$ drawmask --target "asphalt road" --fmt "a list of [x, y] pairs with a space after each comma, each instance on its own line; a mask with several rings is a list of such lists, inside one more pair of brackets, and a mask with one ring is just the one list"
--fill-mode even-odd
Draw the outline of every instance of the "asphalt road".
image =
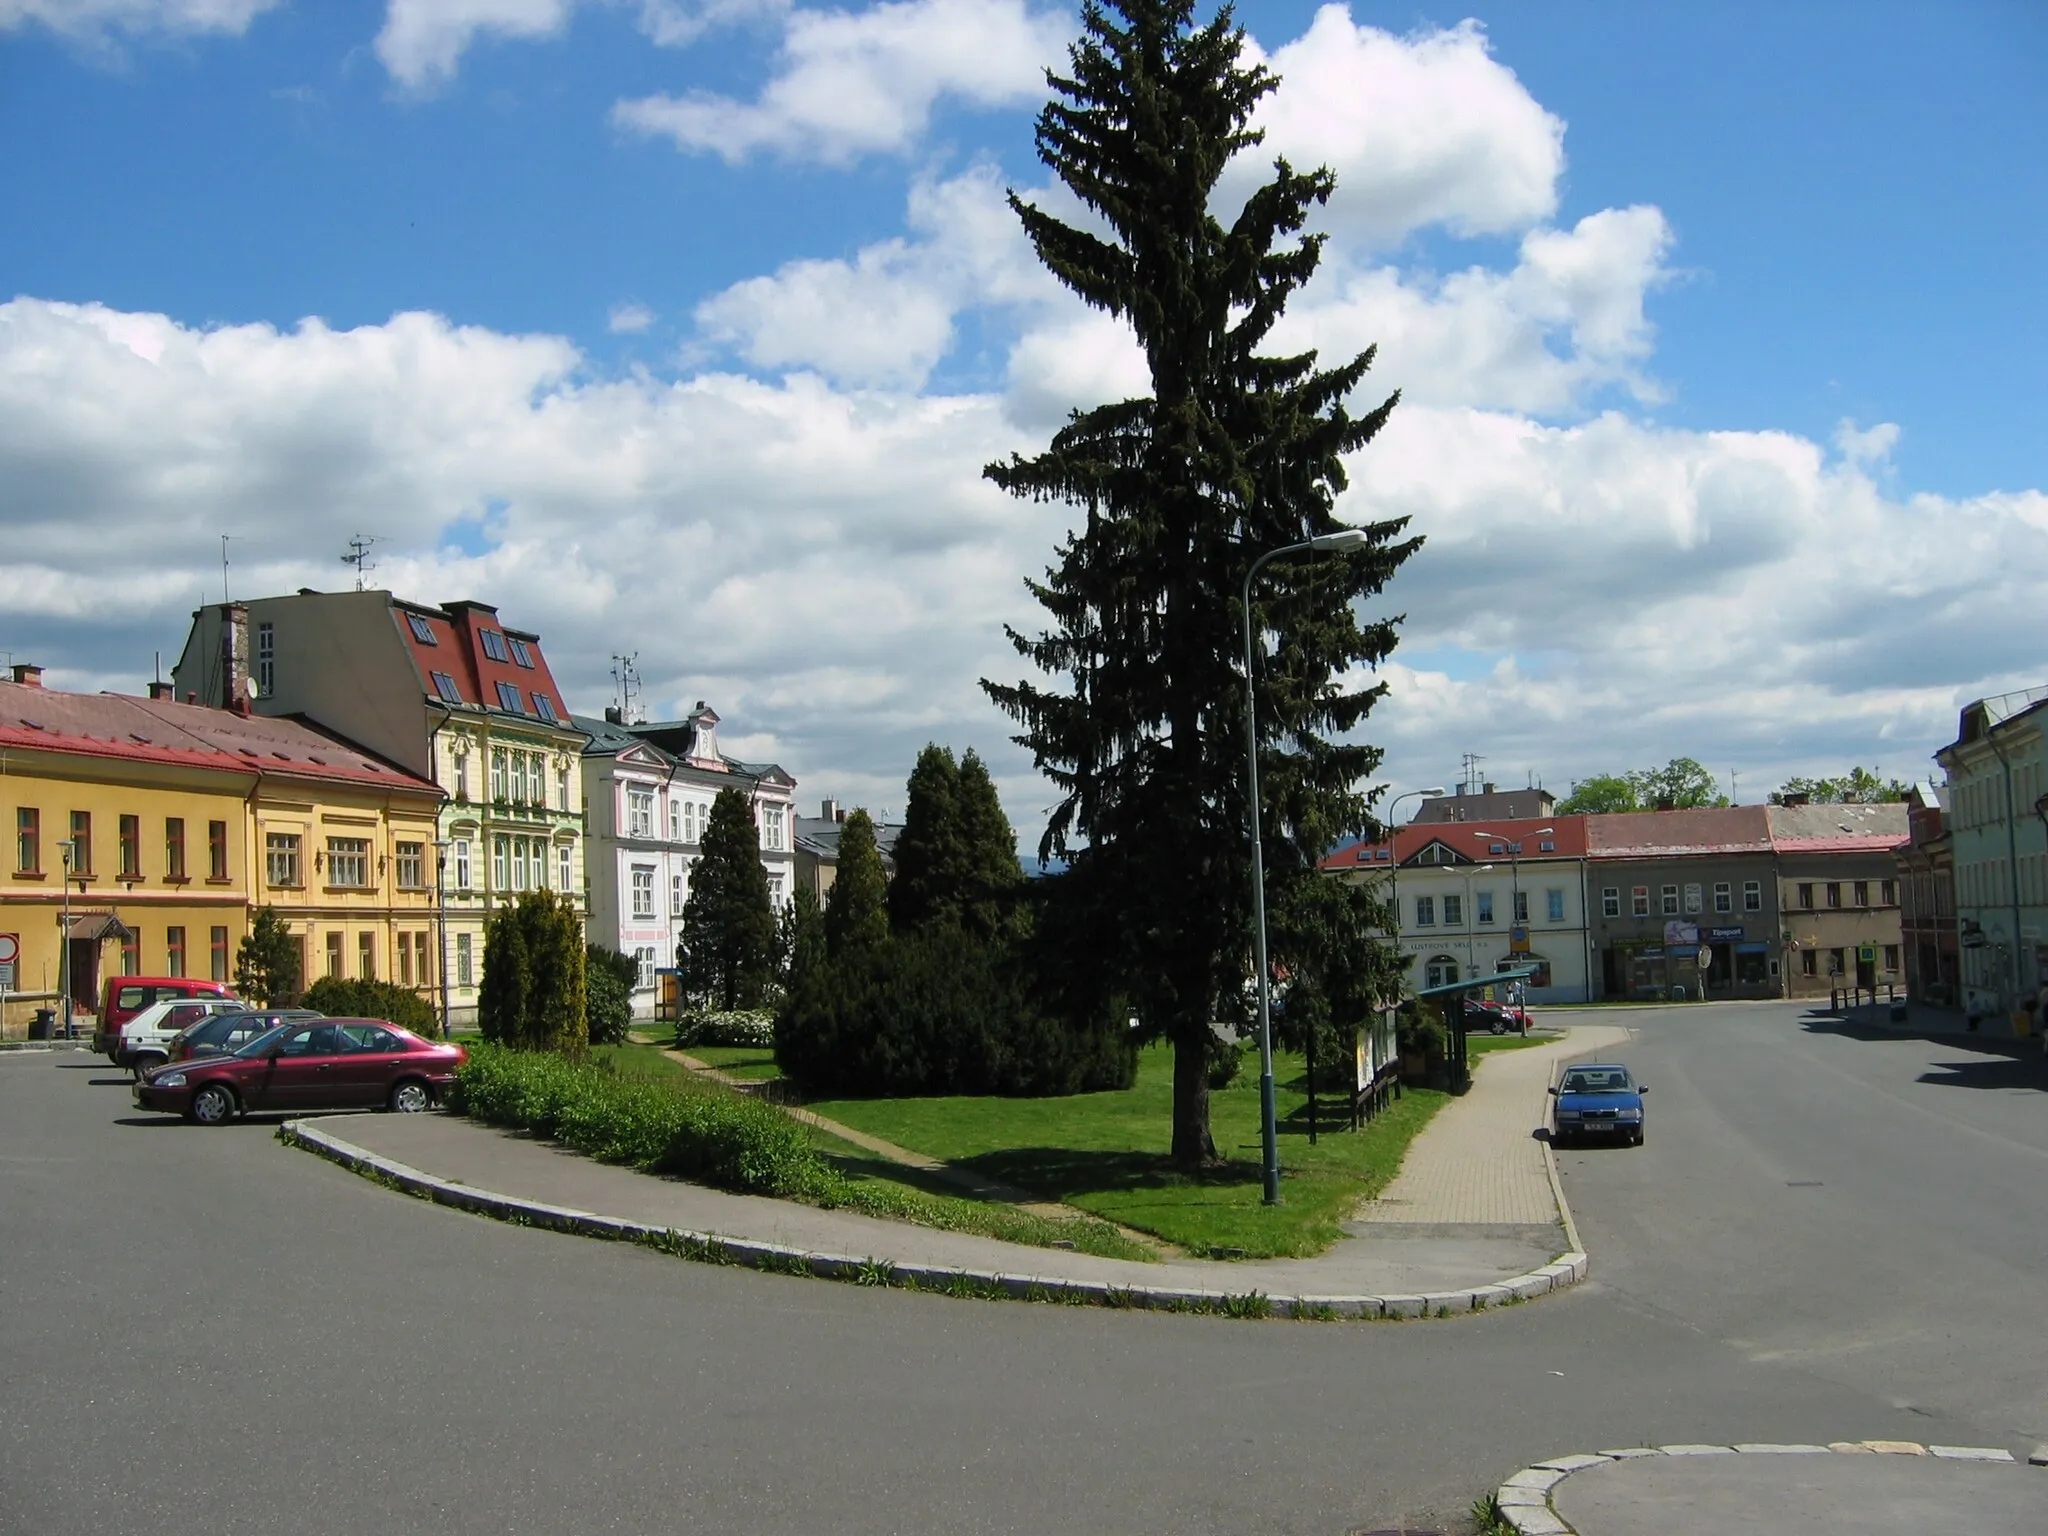
[[116, 1073], [86, 1056], [0, 1056], [0, 1532], [78, 1532], [817, 1532], [1339, 1533], [1405, 1524], [1457, 1531], [1470, 1501], [1520, 1465], [1565, 1451], [1651, 1441], [1889, 1437], [2026, 1447], [2044, 1426], [2042, 1342], [2028, 1335], [2047, 1225], [2041, 1069], [2011, 1089], [1923, 1083], [1931, 1061], [1960, 1061], [1962, 1078], [2003, 1081], [2004, 1063], [1937, 1046], [1809, 1034], [1787, 1008], [1644, 1014], [1632, 1060], [1653, 1085], [1650, 1145], [1564, 1157], [1596, 1278], [1533, 1306], [1443, 1322], [1365, 1325], [1259, 1324], [944, 1300], [689, 1265], [650, 1253], [487, 1222], [411, 1201], [278, 1144], [260, 1121], [212, 1131], [134, 1115]]

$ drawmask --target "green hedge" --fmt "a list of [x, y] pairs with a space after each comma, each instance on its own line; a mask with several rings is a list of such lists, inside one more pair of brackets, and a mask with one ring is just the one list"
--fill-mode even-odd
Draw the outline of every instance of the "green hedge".
[[523, 1052], [479, 1044], [458, 1072], [450, 1107], [486, 1123], [520, 1128], [560, 1141], [599, 1160], [637, 1167], [745, 1192], [789, 1196], [817, 1193], [833, 1178], [799, 1125], [768, 1105], [741, 1096], [680, 1091], [662, 1082], [619, 1075], [603, 1066], [572, 1061], [552, 1053]]
[[303, 1006], [331, 1017], [362, 1017], [382, 1019], [429, 1039], [438, 1037], [439, 1025], [435, 1007], [411, 989], [389, 982], [328, 976], [316, 980], [304, 995]]

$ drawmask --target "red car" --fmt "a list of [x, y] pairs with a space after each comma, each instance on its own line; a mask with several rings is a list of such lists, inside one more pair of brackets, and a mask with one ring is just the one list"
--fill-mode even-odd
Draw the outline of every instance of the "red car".
[[149, 1072], [134, 1085], [135, 1104], [146, 1110], [179, 1113], [199, 1124], [218, 1125], [245, 1111], [297, 1111], [385, 1106], [396, 1112], [425, 1111], [447, 1088], [468, 1055], [462, 1046], [430, 1042], [382, 1019], [341, 1018], [288, 1023], [260, 1035], [230, 1054], [172, 1063]]

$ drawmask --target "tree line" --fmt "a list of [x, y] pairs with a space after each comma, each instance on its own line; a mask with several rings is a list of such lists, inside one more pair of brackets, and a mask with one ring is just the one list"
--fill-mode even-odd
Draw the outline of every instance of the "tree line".
[[[1556, 814], [1597, 814], [1728, 806], [1732, 802], [1722, 793], [1712, 773], [1694, 758], [1680, 756], [1657, 768], [1596, 775], [1574, 782], [1571, 793], [1554, 807]], [[1883, 778], [1876, 769], [1854, 766], [1844, 774], [1831, 777], [1792, 777], [1769, 796], [1774, 805], [1802, 797], [1814, 804], [1838, 803], [1871, 804], [1903, 801], [1911, 786], [1901, 780]]]

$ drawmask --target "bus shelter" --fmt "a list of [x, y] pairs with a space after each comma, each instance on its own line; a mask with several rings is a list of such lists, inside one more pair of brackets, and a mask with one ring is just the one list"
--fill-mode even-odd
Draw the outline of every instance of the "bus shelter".
[[1448, 1042], [1446, 1063], [1450, 1092], [1462, 1094], [1469, 1088], [1471, 1079], [1468, 1040], [1469, 1031], [1475, 1026], [1473, 1004], [1477, 994], [1490, 988], [1527, 980], [1537, 972], [1532, 966], [1507, 970], [1420, 990], [1414, 996], [1419, 1006], [1437, 1008], [1446, 1027]]

